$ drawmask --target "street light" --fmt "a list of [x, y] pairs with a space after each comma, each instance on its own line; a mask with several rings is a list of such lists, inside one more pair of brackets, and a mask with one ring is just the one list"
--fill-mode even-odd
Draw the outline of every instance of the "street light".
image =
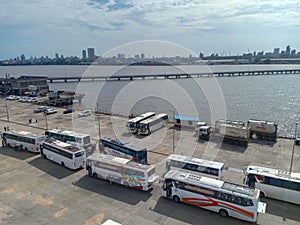
[[46, 126], [46, 130], [48, 130], [48, 123], [47, 119], [47, 115], [44, 111], [45, 115]]
[[173, 130], [172, 145], [173, 149], [172, 150], [174, 154], [175, 151], [175, 117], [174, 119], [175, 115], [175, 111], [173, 110], [169, 110], [172, 112], [173, 122]]
[[291, 161], [290, 170], [290, 174], [292, 171], [293, 163], [294, 151], [295, 147], [295, 143], [297, 136], [297, 127], [298, 123], [296, 123], [295, 126], [295, 140], [293, 144], [292, 154]]
[[98, 129], [99, 141], [101, 138], [101, 128], [100, 121], [100, 117], [98, 109], [99, 103], [98, 105], [98, 101], [96, 104], [96, 108], [95, 113], [97, 113], [97, 119], [98, 125]]
[[6, 111], [7, 119], [9, 122], [9, 115], [8, 110], [7, 99], [8, 91], [7, 84], [7, 80], [9, 75], [7, 74], [5, 74], [6, 79], [5, 80], [5, 96], [6, 94], [5, 99], [6, 97], [5, 101]]

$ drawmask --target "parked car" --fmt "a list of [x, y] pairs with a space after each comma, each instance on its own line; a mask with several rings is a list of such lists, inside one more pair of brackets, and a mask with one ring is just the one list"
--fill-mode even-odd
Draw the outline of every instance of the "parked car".
[[85, 110], [81, 112], [77, 115], [80, 117], [83, 117], [91, 115], [91, 110]]
[[33, 110], [34, 113], [38, 113], [46, 111], [48, 107], [46, 106], [42, 106], [38, 107], [38, 108]]
[[21, 97], [13, 95], [9, 95], [9, 97], [8, 95], [6, 99], [9, 100], [17, 100]]
[[73, 112], [75, 111], [71, 108], [67, 108], [69, 109], [65, 109], [63, 112], [63, 114], [68, 114]]
[[51, 108], [47, 109], [46, 109], [44, 113], [47, 115], [53, 114], [57, 113], [57, 110], [53, 109], [49, 109]]

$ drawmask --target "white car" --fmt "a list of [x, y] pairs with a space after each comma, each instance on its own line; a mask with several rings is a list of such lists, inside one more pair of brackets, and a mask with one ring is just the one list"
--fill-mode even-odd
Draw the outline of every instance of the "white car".
[[85, 110], [81, 112], [77, 115], [80, 117], [83, 117], [91, 115], [91, 110]]
[[7, 100], [17, 100], [21, 97], [13, 95], [9, 95], [7, 98]]

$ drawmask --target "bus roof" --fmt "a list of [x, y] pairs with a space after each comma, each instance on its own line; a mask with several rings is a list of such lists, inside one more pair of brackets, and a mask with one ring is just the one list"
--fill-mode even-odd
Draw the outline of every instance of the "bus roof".
[[174, 119], [177, 119], [187, 121], [199, 121], [199, 118], [197, 117], [192, 117], [184, 116], [176, 115], [175, 114]]
[[141, 124], [146, 124], [153, 121], [157, 119], [159, 119], [165, 116], [167, 116], [167, 114], [163, 113], [159, 114], [158, 114], [148, 119], [141, 121]]
[[203, 177], [195, 173], [183, 171], [181, 170], [170, 170], [165, 174], [164, 178], [167, 179], [173, 179], [184, 182], [194, 185], [199, 186], [203, 185], [204, 186], [212, 187], [212, 188], [225, 190], [232, 193], [236, 194], [236, 193], [252, 197], [258, 197], [258, 191], [247, 186], [235, 184], [223, 181], [218, 180], [211, 178], [203, 176]]
[[101, 137], [101, 142], [104, 143], [102, 142], [107, 142], [111, 144], [112, 144], [126, 148], [133, 149], [131, 150], [138, 151], [146, 151], [148, 150], [144, 147], [142, 147], [129, 143], [128, 141], [117, 139], [103, 137], [102, 139]]
[[203, 166], [215, 168], [220, 169], [224, 166], [224, 163], [207, 160], [193, 157], [182, 155], [176, 154], [172, 154], [167, 157], [167, 160], [175, 160], [184, 162], [189, 163], [194, 163]]
[[291, 173], [289, 172], [276, 169], [263, 167], [259, 166], [248, 166], [247, 171], [248, 175], [249, 173], [253, 174], [265, 176], [269, 176], [275, 178], [279, 178], [292, 181], [299, 182], [300, 182], [300, 173]]
[[68, 130], [54, 129], [50, 130], [48, 132], [60, 134], [65, 135], [77, 137], [82, 138], [89, 136], [91, 135], [88, 134], [80, 133]]
[[21, 131], [11, 130], [9, 131], [3, 132], [3, 134], [7, 133], [9, 134], [13, 134], [21, 136], [25, 136], [33, 138], [41, 137], [45, 135], [39, 134], [34, 134], [30, 132], [25, 131]]
[[154, 165], [141, 164], [124, 158], [112, 156], [113, 155], [107, 155], [96, 152], [92, 154], [87, 157], [87, 160], [91, 160], [101, 162], [113, 162], [121, 166], [121, 165], [125, 165], [133, 167], [140, 169], [146, 170], [151, 169], [155, 167]]
[[43, 141], [46, 143], [54, 145], [58, 147], [62, 148], [71, 152], [77, 152], [85, 149], [79, 148], [76, 146], [63, 142], [53, 138], [47, 138]]

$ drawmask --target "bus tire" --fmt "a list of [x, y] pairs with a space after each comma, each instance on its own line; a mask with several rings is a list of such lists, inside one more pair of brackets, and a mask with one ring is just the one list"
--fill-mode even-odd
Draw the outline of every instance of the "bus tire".
[[10, 147], [11, 147], [10, 143], [7, 143], [7, 146]]
[[44, 159], [47, 159], [47, 155], [45, 153], [43, 156]]
[[260, 192], [260, 197], [263, 198], [265, 197], [265, 193], [261, 191]]
[[95, 173], [93, 173], [93, 177], [96, 179], [98, 179], [98, 175]]
[[228, 217], [228, 212], [226, 210], [222, 209], [221, 210], [220, 208], [219, 213], [222, 217]]
[[176, 195], [174, 196], [173, 197], [174, 202], [179, 203], [180, 203], [180, 198]]
[[61, 162], [61, 166], [65, 167], [65, 163], [63, 162]]

